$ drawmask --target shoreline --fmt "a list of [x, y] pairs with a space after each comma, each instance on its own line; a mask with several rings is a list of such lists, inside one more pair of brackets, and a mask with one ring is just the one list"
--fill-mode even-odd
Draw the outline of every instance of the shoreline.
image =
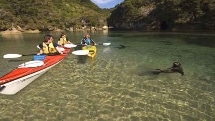
[[[38, 30], [20, 30], [12, 28], [14, 29], [10, 30], [0, 31], [0, 35], [6, 35], [15, 34], [30, 33], [38, 33], [43, 32], [45, 31], [41, 31], [37, 29]], [[89, 29], [76, 29], [75, 31], [73, 30], [61, 30], [63, 29], [50, 30], [51, 33], [51, 31], [56, 32], [60, 32], [69, 31], [73, 32], [78, 31], [99, 31], [108, 30], [106, 29], [100, 29], [100, 28], [95, 30]]]
[[15, 34], [30, 33], [38, 33], [42, 32], [38, 30], [33, 30], [21, 31], [14, 29], [13, 30], [9, 30], [3, 31], [0, 32], [0, 35], [4, 35]]
[[[98, 29], [94, 30], [86, 29], [80, 29], [73, 31], [75, 30], [67, 30], [55, 29], [57, 30], [52, 30], [50, 31], [56, 32], [60, 32], [69, 31], [73, 32], [78, 31], [103, 31], [107, 30], [110, 31], [108, 30], [113, 31], [134, 31], [149, 32], [162, 32], [166, 33], [171, 32], [175, 33], [173, 32], [186, 33], [200, 33], [204, 34], [205, 32], [207, 33], [211, 33], [211, 34], [215, 33], [215, 30], [184, 30], [186, 31], [180, 30], [172, 30], [166, 31], [168, 30], [163, 31], [159, 30], [150, 31], [144, 30], [120, 30], [104, 29]], [[22, 31], [24, 30], [21, 31], [16, 29], [11, 29], [13, 30], [0, 31], [0, 35], [4, 36], [5, 35], [17, 34], [30, 33], [40, 33], [45, 31], [35, 30], [26, 30]]]

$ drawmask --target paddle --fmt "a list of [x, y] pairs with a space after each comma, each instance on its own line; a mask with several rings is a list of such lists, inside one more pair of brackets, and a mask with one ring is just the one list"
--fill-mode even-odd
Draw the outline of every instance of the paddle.
[[[24, 56], [28, 56], [37, 55], [35, 54], [29, 54], [25, 55], [17, 54], [6, 54], [2, 57], [5, 58], [18, 58]], [[78, 51], [73, 51], [72, 54], [77, 55], [88, 55], [89, 51], [88, 52], [85, 50], [76, 50]], [[98, 43], [100, 44], [95, 44], [98, 45], [108, 46], [112, 43]], [[72, 44], [66, 46], [70, 47], [75, 47], [78, 45]], [[62, 49], [64, 48], [60, 48], [58, 49]], [[80, 43], [79, 45], [81, 45]]]
[[29, 54], [25, 55], [17, 54], [6, 54], [2, 57], [5, 58], [18, 58], [24, 56], [28, 56], [37, 55], [35, 54]]
[[[38, 55], [36, 54], [29, 54], [25, 55], [17, 54], [6, 54], [2, 57], [5, 58], [9, 58], [7, 59], [12, 58], [18, 58], [24, 56], [29, 56]], [[57, 52], [61, 52], [65, 50], [65, 49], [61, 47], [57, 47], [55, 48], [59, 51]], [[73, 44], [69, 46], [75, 46]], [[39, 48], [39, 45], [37, 45], [37, 48]], [[50, 55], [52, 55], [51, 53]], [[55, 54], [54, 53], [54, 55], [55, 55]]]
[[65, 44], [64, 47], [68, 48], [72, 48], [77, 46], [77, 45], [70, 43], [72, 44]]
[[[98, 45], [108, 46], [112, 43], [100, 43]], [[97, 44], [96, 43], [96, 45], [97, 45]]]
[[88, 55], [89, 54], [89, 50], [75, 50], [77, 51], [73, 51], [72, 54], [77, 55]]
[[[101, 43], [97, 44], [94, 45], [99, 45], [108, 46], [112, 43]], [[82, 44], [77, 44], [77, 46], [80, 46], [84, 44]]]

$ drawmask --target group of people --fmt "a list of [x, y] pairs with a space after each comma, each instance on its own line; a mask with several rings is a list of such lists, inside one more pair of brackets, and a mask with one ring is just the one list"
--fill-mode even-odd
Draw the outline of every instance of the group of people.
[[[43, 54], [48, 55], [56, 55], [63, 54], [63, 52], [62, 51], [58, 51], [60, 50], [56, 48], [58, 47], [62, 47], [66, 44], [71, 44], [72, 42], [68, 40], [68, 37], [67, 39], [66, 34], [62, 33], [57, 43], [56, 44], [53, 40], [53, 36], [49, 34], [45, 35], [44, 38], [43, 42], [38, 45], [39, 51], [40, 52], [36, 54], [39, 55]], [[95, 45], [96, 43], [91, 39], [89, 34], [87, 34], [82, 38], [81, 43], [81, 45], [85, 46], [86, 45]]]
[[[62, 35], [61, 33], [60, 39], [59, 37], [58, 43], [53, 42], [53, 36], [48, 34], [49, 35], [45, 35], [44, 38], [43, 42], [40, 45], [39, 43], [39, 48], [40, 50], [38, 54], [39, 55], [43, 54], [48, 55], [56, 55], [63, 54], [63, 52], [58, 50], [57, 47], [62, 47], [66, 44], [70, 44], [71, 43], [66, 36], [67, 35], [63, 33]], [[157, 69], [151, 72], [154, 74], [167, 73], [173, 73], [175, 72], [179, 73], [183, 76], [184, 74], [183, 69], [181, 65], [182, 64], [178, 62], [174, 62], [172, 66], [172, 67], [162, 70], [163, 69]], [[81, 43], [82, 46], [91, 45], [96, 45], [96, 43], [90, 38], [89, 34], [87, 34], [82, 38]]]

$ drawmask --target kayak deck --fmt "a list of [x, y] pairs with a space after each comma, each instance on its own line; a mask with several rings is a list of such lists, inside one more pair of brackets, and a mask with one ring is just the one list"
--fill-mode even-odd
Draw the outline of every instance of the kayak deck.
[[97, 50], [96, 46], [88, 45], [87, 46], [83, 46], [82, 49], [83, 50], [89, 50], [89, 52], [88, 56], [92, 58], [94, 58], [94, 57], [96, 54], [96, 50]]

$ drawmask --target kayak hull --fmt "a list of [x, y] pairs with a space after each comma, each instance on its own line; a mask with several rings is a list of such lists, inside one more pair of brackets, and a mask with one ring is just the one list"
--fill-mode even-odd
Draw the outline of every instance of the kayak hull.
[[92, 58], [94, 58], [96, 54], [97, 49], [96, 46], [88, 45], [87, 46], [83, 46], [82, 49], [83, 50], [89, 50], [89, 52], [88, 56]]
[[[20, 68], [18, 67], [11, 71], [5, 75], [1, 77], [0, 78], [0, 92], [1, 94], [10, 95], [16, 94], [18, 92], [28, 85], [36, 79], [42, 75], [53, 67], [59, 63], [65, 58], [67, 54], [61, 54], [63, 55], [47, 56], [43, 59], [44, 65], [36, 67], [32, 67]], [[70, 49], [65, 49], [65, 53], [69, 53], [70, 51]]]

